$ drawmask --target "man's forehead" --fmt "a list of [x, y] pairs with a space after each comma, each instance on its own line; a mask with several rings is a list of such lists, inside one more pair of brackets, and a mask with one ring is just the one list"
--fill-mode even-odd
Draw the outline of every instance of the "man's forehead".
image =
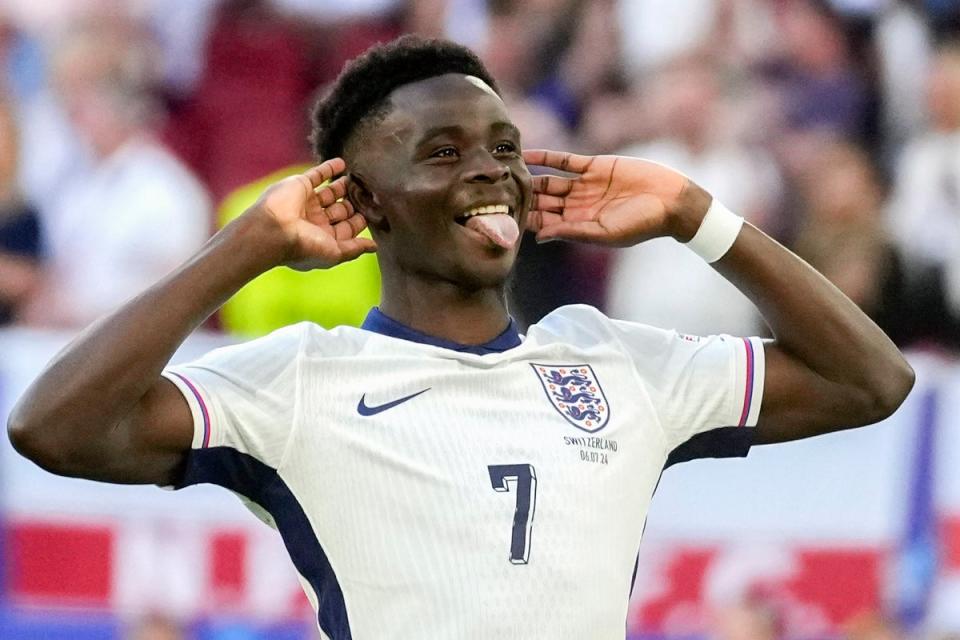
[[400, 86], [391, 93], [391, 101], [398, 105], [410, 101], [418, 102], [427, 99], [434, 99], [465, 97], [471, 95], [482, 95], [481, 92], [501, 102], [500, 98], [488, 84], [478, 77], [456, 73], [442, 74]]
[[417, 131], [438, 126], [469, 124], [471, 118], [489, 118], [494, 121], [508, 121], [507, 109], [498, 95], [482, 79], [461, 74], [446, 74], [399, 87], [390, 96], [391, 107], [388, 114], [380, 123], [380, 134], [389, 137], [413, 134]]
[[500, 98], [493, 89], [485, 82], [480, 78], [469, 75], [464, 76], [466, 81], [476, 86], [482, 90], [488, 93], [492, 96], [499, 100]]

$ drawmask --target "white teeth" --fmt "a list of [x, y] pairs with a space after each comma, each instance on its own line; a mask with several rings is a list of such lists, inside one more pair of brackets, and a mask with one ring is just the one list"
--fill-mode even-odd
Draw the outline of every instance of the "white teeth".
[[469, 210], [462, 215], [467, 218], [477, 215], [500, 213], [509, 214], [509, 207], [506, 205], [485, 205]]

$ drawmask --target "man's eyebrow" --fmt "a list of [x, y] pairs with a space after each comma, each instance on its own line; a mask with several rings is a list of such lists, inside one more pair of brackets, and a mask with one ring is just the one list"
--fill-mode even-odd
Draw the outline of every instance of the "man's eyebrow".
[[462, 133], [463, 129], [460, 125], [448, 125], [446, 126], [433, 127], [424, 132], [420, 139], [421, 142], [442, 135], [453, 135]]
[[[429, 128], [420, 138], [420, 143], [442, 135], [454, 135], [463, 134], [464, 128], [459, 125], [447, 125]], [[520, 137], [520, 131], [514, 124], [504, 121], [494, 122], [490, 127], [491, 131], [496, 131], [505, 130], [508, 134], [518, 138]]]
[[501, 129], [505, 129], [510, 134], [519, 140], [521, 134], [519, 130], [515, 125], [510, 122], [500, 121], [502, 122], [496, 122], [490, 128], [496, 130]]

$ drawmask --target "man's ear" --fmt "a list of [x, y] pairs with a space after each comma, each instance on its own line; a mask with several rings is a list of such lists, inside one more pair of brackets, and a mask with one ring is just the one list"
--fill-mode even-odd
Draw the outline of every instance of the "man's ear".
[[355, 173], [351, 173], [347, 188], [347, 196], [357, 212], [361, 214], [371, 228], [383, 231], [389, 231], [389, 223], [383, 213], [378, 197], [369, 188], [363, 178]]

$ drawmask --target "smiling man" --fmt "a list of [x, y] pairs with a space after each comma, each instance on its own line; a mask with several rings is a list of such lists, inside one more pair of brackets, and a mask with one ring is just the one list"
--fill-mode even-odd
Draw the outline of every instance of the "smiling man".
[[[219, 484], [245, 497], [255, 511], [279, 530], [316, 612], [320, 629], [328, 638], [623, 638], [635, 560], [650, 500], [664, 466], [692, 458], [746, 455], [750, 445], [785, 441], [875, 422], [895, 411], [913, 384], [913, 372], [884, 334], [846, 298], [798, 258], [727, 210], [683, 175], [642, 159], [521, 150], [519, 136], [490, 76], [472, 53], [452, 43], [405, 38], [369, 51], [349, 65], [316, 113], [316, 150], [325, 163], [279, 183], [179, 270], [86, 331], [53, 361], [20, 401], [8, 424], [18, 450], [55, 473], [107, 481], [166, 485]], [[504, 289], [525, 227], [542, 240], [563, 239], [626, 247], [662, 235], [685, 242], [743, 290], [762, 309], [776, 339], [689, 336], [614, 320], [585, 305], [561, 308], [519, 336], [505, 305]], [[228, 297], [257, 274], [281, 264], [303, 269], [330, 267], [375, 249], [383, 272], [382, 305], [371, 311], [362, 329], [295, 325], [259, 340], [213, 352], [191, 365], [165, 368], [179, 343]], [[529, 176], [527, 163], [563, 170], [568, 176]], [[356, 237], [369, 224], [374, 241]]]

